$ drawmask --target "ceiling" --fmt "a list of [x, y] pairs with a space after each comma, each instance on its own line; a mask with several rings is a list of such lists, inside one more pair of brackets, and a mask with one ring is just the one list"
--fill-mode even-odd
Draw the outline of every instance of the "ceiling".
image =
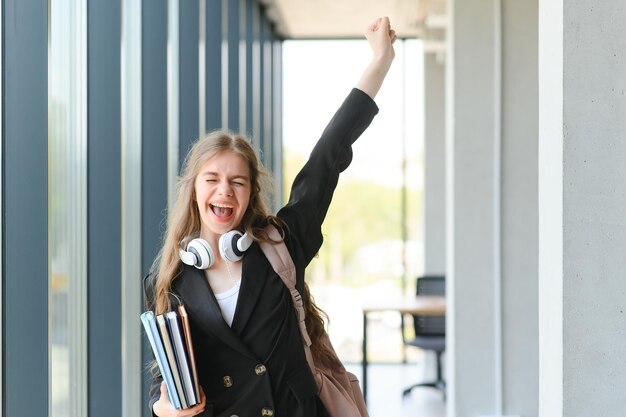
[[446, 0], [260, 0], [266, 5], [269, 17], [275, 22], [278, 33], [288, 39], [294, 39], [361, 38], [365, 27], [378, 16], [389, 16], [392, 27], [401, 38], [419, 37], [423, 39], [441, 40], [445, 25], [445, 6]]

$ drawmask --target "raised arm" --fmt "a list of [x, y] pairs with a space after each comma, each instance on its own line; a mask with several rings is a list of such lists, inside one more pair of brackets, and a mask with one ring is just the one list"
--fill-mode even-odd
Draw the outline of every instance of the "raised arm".
[[396, 39], [395, 31], [391, 29], [388, 17], [382, 17], [377, 19], [368, 26], [365, 31], [365, 36], [369, 43], [373, 53], [372, 60], [365, 70], [356, 86], [359, 89], [367, 94], [373, 99], [377, 94], [390, 67], [395, 55], [393, 44]]
[[326, 127], [311, 153], [307, 162], [297, 175], [292, 185], [289, 202], [277, 214], [286, 223], [290, 238], [288, 245], [297, 268], [306, 266], [319, 250], [323, 241], [321, 227], [332, 199], [341, 172], [347, 168], [353, 158], [352, 145], [368, 127], [378, 111], [378, 107], [373, 100], [381, 86], [393, 60], [395, 54], [392, 46], [396, 38], [395, 32], [389, 28], [389, 18], [379, 18], [368, 27], [365, 34], [372, 49], [372, 59], [355, 87], [349, 94]]

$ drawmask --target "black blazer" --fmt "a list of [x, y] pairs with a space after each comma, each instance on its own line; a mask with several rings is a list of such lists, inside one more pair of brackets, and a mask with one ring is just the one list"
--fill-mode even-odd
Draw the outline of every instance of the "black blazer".
[[[200, 383], [207, 397], [207, 407], [202, 416], [246, 417], [251, 416], [308, 417], [327, 414], [317, 398], [317, 388], [306, 359], [290, 294], [263, 254], [258, 244], [254, 243], [246, 252], [242, 262], [242, 282], [231, 328], [224, 321], [217, 301], [202, 271], [186, 265], [182, 265], [182, 273], [172, 283], [172, 306], [183, 303], [189, 315]], [[326, 128], [311, 154], [309, 159], [294, 181], [289, 202], [277, 214], [287, 225], [285, 241], [297, 269], [297, 288], [302, 291], [305, 268], [322, 245], [321, 225], [326, 214], [340, 173], [348, 166], [352, 158], [351, 145], [370, 124], [378, 109], [375, 103], [368, 95], [357, 89], [353, 89]], [[160, 395], [161, 376], [155, 376], [150, 393], [150, 410]], [[143, 282], [148, 306], [153, 298], [153, 280], [149, 274]]]

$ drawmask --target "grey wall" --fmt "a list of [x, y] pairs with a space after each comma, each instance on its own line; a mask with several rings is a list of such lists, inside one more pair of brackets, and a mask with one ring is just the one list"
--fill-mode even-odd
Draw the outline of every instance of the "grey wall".
[[448, 113], [447, 149], [448, 179], [448, 222], [447, 261], [450, 308], [448, 323], [451, 394], [448, 410], [450, 416], [536, 416], [538, 412], [539, 346], [538, 321], [538, 218], [537, 157], [538, 113], [537, 2], [512, 1], [453, 2], [450, 42], [451, 54], [447, 61]]
[[624, 302], [626, 291], [624, 251], [626, 240], [625, 210], [626, 204], [625, 159], [626, 65], [623, 53], [626, 47], [622, 22], [626, 17], [626, 8], [622, 2], [583, 3], [562, 1], [540, 2], [540, 158], [539, 173], [540, 195], [540, 303], [541, 343], [540, 416], [554, 416], [621, 415], [626, 407], [626, 400], [620, 389], [626, 385], [625, 359], [626, 327]]

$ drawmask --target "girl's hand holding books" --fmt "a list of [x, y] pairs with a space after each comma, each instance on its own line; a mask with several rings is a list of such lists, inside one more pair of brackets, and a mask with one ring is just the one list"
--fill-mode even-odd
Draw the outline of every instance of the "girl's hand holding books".
[[204, 411], [206, 402], [206, 398], [201, 386], [200, 389], [200, 401], [201, 402], [190, 408], [184, 409], [175, 409], [173, 405], [170, 403], [165, 382], [162, 382], [160, 389], [160, 399], [154, 403], [153, 408], [154, 414], [159, 417], [189, 417], [197, 415]]

